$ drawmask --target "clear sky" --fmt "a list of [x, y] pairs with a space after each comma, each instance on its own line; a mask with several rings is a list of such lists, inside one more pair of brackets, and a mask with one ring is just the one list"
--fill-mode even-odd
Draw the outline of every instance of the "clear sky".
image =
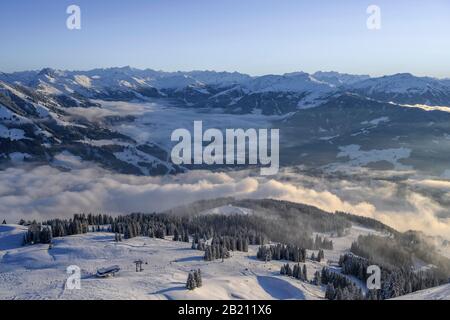
[[[277, 0], [49, 0], [2, 0], [0, 7], [0, 70], [7, 72], [47, 67], [82, 70], [100, 67], [125, 66], [166, 70], [194, 70], [239, 71], [255, 75], [301, 71], [333, 70], [343, 72], [377, 75], [404, 72], [450, 78], [450, 0], [444, 0]], [[67, 7], [72, 4], [80, 5], [82, 13], [82, 30], [71, 30], [66, 29]], [[381, 30], [369, 30], [366, 25], [367, 16], [366, 9], [371, 3], [381, 7]]]

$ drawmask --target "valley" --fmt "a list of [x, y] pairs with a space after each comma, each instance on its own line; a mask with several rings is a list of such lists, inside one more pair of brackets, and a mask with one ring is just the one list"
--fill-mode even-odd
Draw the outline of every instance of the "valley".
[[[27, 229], [16, 225], [2, 226], [0, 250], [1, 299], [319, 299], [330, 298], [330, 289], [310, 281], [328, 267], [332, 273], [323, 274], [330, 283], [346, 282], [350, 292], [334, 294], [332, 299], [358, 298], [369, 293], [360, 275], [346, 274], [344, 280], [332, 275], [341, 270], [341, 258], [353, 249], [364, 255], [364, 246], [372, 244], [377, 251], [379, 238], [397, 236], [392, 254], [399, 254], [409, 266], [423, 270], [446, 270], [446, 262], [437, 256], [427, 257], [418, 246], [418, 257], [403, 244], [409, 237], [425, 243], [440, 257], [447, 257], [450, 226], [448, 189], [450, 118], [446, 81], [408, 75], [396, 75], [378, 78], [334, 73], [298, 73], [252, 77], [238, 73], [190, 72], [167, 73], [126, 67], [78, 72], [49, 69], [0, 75], [0, 215], [8, 211], [8, 223], [20, 220], [67, 219], [77, 212], [106, 212], [115, 216], [137, 212], [169, 212], [215, 218], [240, 216], [286, 220], [286, 226], [273, 230], [271, 244], [309, 243], [307, 239], [315, 236], [333, 239], [334, 249], [322, 248], [326, 259], [319, 262], [309, 258], [313, 252], [308, 248], [306, 262], [308, 282], [281, 275], [279, 269], [287, 263], [283, 260], [258, 261], [260, 245], [250, 244], [247, 252], [233, 251], [229, 259], [204, 261], [205, 250], [192, 250], [190, 244], [139, 234], [119, 242], [114, 239], [125, 230], [85, 232], [55, 237], [50, 251], [45, 244], [21, 247], [18, 242]], [[201, 121], [203, 129], [280, 130], [280, 171], [268, 177], [261, 176], [258, 165], [230, 166], [219, 160], [215, 165], [172, 162], [171, 151], [177, 141], [170, 141], [173, 131], [180, 128], [195, 133], [194, 124]], [[289, 216], [306, 210], [303, 203], [350, 221], [346, 228], [314, 230], [315, 220]], [[408, 292], [443, 283], [441, 279], [425, 279], [386, 268], [389, 277], [413, 278], [400, 295], [413, 298], [421, 294]], [[81, 266], [83, 290], [65, 290], [66, 268], [72, 264]], [[202, 269], [205, 285], [191, 292], [184, 288], [188, 272]], [[119, 265], [122, 273], [116, 278], [96, 279], [96, 269]], [[281, 216], [263, 208], [274, 200], [290, 201], [276, 210]], [[436, 289], [426, 296], [445, 299], [446, 289]], [[381, 230], [365, 225], [366, 219], [373, 219], [384, 225]], [[143, 273], [134, 273], [134, 260], [145, 261]], [[399, 293], [385, 289], [378, 298], [396, 297]], [[343, 211], [363, 218], [349, 218]], [[196, 234], [183, 234], [193, 241]], [[393, 261], [382, 255], [381, 262]]]

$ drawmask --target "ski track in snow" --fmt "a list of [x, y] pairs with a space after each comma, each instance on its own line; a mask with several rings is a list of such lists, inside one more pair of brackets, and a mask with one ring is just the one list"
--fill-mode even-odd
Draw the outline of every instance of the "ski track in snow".
[[[266, 263], [256, 259], [257, 246], [249, 246], [249, 253], [231, 252], [231, 259], [208, 262], [203, 260], [203, 252], [191, 249], [191, 243], [173, 242], [170, 237], [163, 239], [140, 237], [122, 241], [118, 243], [114, 242], [114, 234], [102, 232], [58, 238], [54, 238], [54, 246], [50, 251], [47, 245], [21, 246], [22, 238], [26, 228], [14, 225], [0, 226], [0, 300], [55, 300], [114, 300], [184, 300], [188, 299], [199, 300], [267, 300], [278, 299], [315, 300], [324, 298], [324, 287], [320, 287], [278, 274], [280, 267], [288, 261], [271, 261]], [[326, 260], [320, 263], [307, 260], [308, 278], [312, 279], [315, 271], [319, 271], [325, 266], [330, 265], [338, 273], [341, 269], [335, 266], [340, 256], [349, 251], [350, 244], [360, 235], [375, 234], [383, 236], [387, 235], [364, 227], [354, 226], [342, 237], [334, 237], [330, 234], [319, 234], [330, 237], [334, 243], [334, 250], [324, 250]], [[80, 266], [81, 272], [81, 290], [66, 289], [67, 267], [72, 265]], [[185, 283], [190, 270], [202, 269], [203, 287], [190, 291], [186, 290]], [[115, 277], [100, 279], [94, 276], [97, 269], [106, 267], [117, 264], [122, 269]], [[439, 299], [448, 299], [450, 295], [447, 289], [435, 288], [426, 292], [427, 297]], [[136, 273], [134, 261], [140, 259], [144, 261], [144, 272]], [[404, 298], [419, 299], [419, 295]], [[312, 251], [308, 250], [307, 255], [311, 255]], [[363, 284], [356, 284], [364, 289]]]
[[[0, 299], [60, 299], [64, 300], [81, 299], [172, 299], [180, 300], [189, 299], [201, 300], [206, 299], [226, 300], [233, 299], [322, 299], [324, 294], [323, 289], [300, 281], [279, 275], [279, 270], [284, 261], [274, 261], [266, 263], [256, 260], [257, 246], [251, 246], [248, 253], [232, 252], [232, 257], [224, 261], [218, 260], [211, 262], [203, 262], [203, 252], [191, 249], [191, 243], [175, 242], [169, 239], [163, 240], [140, 237], [118, 243], [113, 242], [114, 235], [110, 233], [92, 233], [54, 239], [54, 247], [50, 251], [47, 245], [21, 246], [21, 240], [26, 228], [13, 226], [0, 228], [0, 242], [3, 246], [0, 252]], [[68, 290], [65, 285], [68, 275], [65, 270], [71, 265], [78, 265], [82, 271], [81, 290]], [[204, 286], [193, 291], [185, 290], [185, 284], [188, 272], [199, 267], [202, 271]], [[98, 268], [110, 266], [119, 265], [122, 269], [114, 278], [98, 279], [93, 276]], [[133, 260], [142, 259], [145, 263], [143, 272], [136, 274]], [[312, 262], [307, 262], [310, 276], [322, 266]]]

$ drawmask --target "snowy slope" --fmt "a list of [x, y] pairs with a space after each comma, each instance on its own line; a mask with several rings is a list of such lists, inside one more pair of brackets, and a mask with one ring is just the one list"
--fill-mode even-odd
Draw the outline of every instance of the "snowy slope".
[[[170, 238], [160, 239], [139, 237], [115, 243], [113, 234], [100, 232], [54, 239], [52, 250], [47, 245], [21, 246], [21, 240], [26, 227], [13, 225], [0, 226], [0, 300], [19, 299], [96, 299], [183, 300], [187, 299], [202, 300], [210, 299], [219, 300], [235, 300], [248, 299], [261, 300], [282, 299], [311, 300], [324, 299], [325, 287], [320, 287], [278, 274], [281, 267], [287, 261], [271, 261], [266, 263], [256, 259], [257, 246], [249, 246], [249, 253], [231, 252], [231, 258], [209, 262], [203, 261], [203, 251], [191, 250], [191, 243], [173, 242]], [[371, 229], [355, 225], [343, 236], [339, 237], [328, 234], [320, 234], [332, 237], [334, 244], [334, 250], [325, 250], [325, 260], [320, 263], [307, 259], [308, 278], [312, 279], [315, 272], [326, 266], [340, 273], [340, 268], [336, 265], [340, 256], [348, 252], [352, 242], [362, 235], [374, 234], [382, 236], [388, 235]], [[413, 300], [450, 300], [450, 284], [401, 297], [398, 299]], [[81, 269], [81, 290], [69, 290], [66, 286], [67, 277], [66, 268], [75, 265]], [[185, 284], [189, 271], [198, 269], [202, 270], [203, 286], [191, 292], [185, 289]], [[97, 269], [111, 266], [118, 265], [122, 270], [113, 278], [99, 279], [94, 276]], [[139, 259], [144, 261], [144, 272], [136, 273], [134, 261]], [[366, 292], [365, 285], [354, 277], [348, 277]], [[227, 212], [223, 206], [210, 211], [219, 213]], [[308, 250], [307, 255], [311, 255], [312, 251]]]
[[428, 77], [417, 77], [411, 74], [407, 73], [402, 73], [389, 76], [383, 76], [383, 77], [367, 79], [354, 84], [351, 86], [355, 89], [369, 89], [372, 91], [377, 91], [389, 93], [405, 93], [409, 91], [412, 91], [417, 93], [421, 93], [429, 89], [435, 88], [436, 89], [445, 89], [446, 87], [443, 83], [436, 79]]
[[389, 235], [388, 234], [357, 225], [352, 225], [351, 229], [348, 229], [345, 235], [341, 237], [330, 234], [324, 233], [317, 233], [319, 236], [326, 237], [333, 241], [333, 250], [325, 250], [325, 257], [330, 263], [337, 264], [339, 260], [340, 256], [350, 252], [350, 248], [353, 242], [357, 241], [358, 237], [361, 236], [373, 235], [385, 237]]
[[22, 243], [24, 233], [27, 231], [27, 227], [16, 225], [0, 225], [0, 252], [14, 248], [20, 247]]
[[231, 205], [227, 205], [229, 206], [224, 206], [205, 211], [200, 213], [200, 215], [213, 215], [211, 214], [218, 215], [248, 215], [253, 214], [253, 211], [250, 209], [240, 207], [236, 207]]
[[425, 290], [416, 292], [411, 294], [399, 297], [393, 300], [450, 300], [450, 284], [447, 284], [442, 286]]
[[[0, 227], [0, 241], [3, 245], [0, 249], [0, 299], [215, 299], [219, 300], [238, 299], [324, 299], [324, 288], [279, 275], [280, 266], [286, 261], [273, 261], [265, 263], [255, 259], [258, 246], [250, 246], [248, 253], [232, 252], [232, 257], [224, 261], [204, 262], [202, 251], [192, 250], [189, 243], [175, 242], [170, 239], [165, 240], [140, 237], [118, 243], [113, 242], [114, 235], [109, 233], [93, 233], [54, 239], [54, 247], [50, 251], [47, 245], [21, 247], [21, 241], [25, 227], [10, 225]], [[312, 280], [315, 271], [319, 271], [329, 263], [335, 264], [341, 254], [347, 253], [352, 242], [359, 236], [378, 232], [354, 225], [344, 237], [334, 237], [335, 250], [326, 250], [326, 260], [320, 263], [307, 260], [308, 276]], [[67, 290], [64, 285], [67, 278], [66, 268], [71, 265], [78, 265], [82, 271], [82, 290]], [[204, 286], [194, 291], [187, 291], [184, 286], [189, 270], [201, 268]], [[122, 270], [115, 278], [98, 279], [93, 276], [98, 268], [106, 267], [117, 264]], [[235, 207], [226, 206], [208, 210], [212, 214], [238, 213], [249, 214], [251, 210]], [[143, 273], [136, 273], [133, 261], [141, 258], [145, 263]]]
[[[39, 71], [31, 71], [0, 75], [0, 81], [27, 86], [43, 94], [56, 95], [67, 95], [76, 100], [80, 95], [89, 98], [106, 98], [114, 100], [129, 100], [150, 97], [161, 97], [183, 98], [185, 102], [206, 104], [198, 99], [200, 94], [207, 98], [215, 97], [219, 94], [227, 92], [231, 88], [240, 88], [243, 95], [272, 92], [283, 93], [289, 92], [306, 95], [311, 100], [317, 100], [333, 93], [351, 91], [373, 98], [389, 102], [434, 105], [450, 105], [450, 83], [448, 79], [443, 80], [429, 77], [418, 77], [408, 73], [395, 74], [371, 79], [368, 75], [356, 75], [334, 72], [317, 72], [313, 74], [302, 72], [287, 73], [282, 75], [266, 75], [255, 77], [235, 72], [196, 71], [184, 72], [165, 72], [148, 69], [142, 70], [129, 67], [117, 68], [97, 69], [85, 71], [68, 71], [46, 68]], [[231, 95], [228, 103], [243, 97]]]
[[[231, 258], [223, 262], [219, 260], [212, 262], [203, 262], [203, 252], [191, 249], [191, 244], [165, 240], [145, 238], [136, 238], [116, 244], [112, 233], [91, 233], [89, 234], [54, 239], [54, 247], [50, 251], [47, 245], [41, 245], [22, 247], [17, 243], [0, 250], [0, 299], [219, 299], [323, 299], [324, 293], [321, 288], [279, 275], [282, 262], [270, 262], [266, 264], [255, 259], [257, 247], [251, 245], [249, 253], [233, 252]], [[65, 285], [67, 277], [66, 268], [71, 265], [78, 265], [82, 271], [81, 290], [68, 290]], [[185, 284], [188, 272], [200, 268], [202, 272], [204, 287], [191, 291], [185, 290]], [[110, 266], [119, 265], [122, 270], [115, 278], [99, 279], [92, 276], [98, 268]], [[22, 232], [20, 228], [5, 228], [0, 239], [9, 238], [12, 234]], [[136, 273], [133, 261], [141, 258], [145, 263], [143, 273]], [[322, 267], [314, 262], [308, 262], [309, 276], [312, 277], [315, 270]]]
[[366, 75], [355, 75], [335, 72], [331, 71], [332, 72], [325, 72], [319, 71], [312, 75], [315, 79], [337, 86], [350, 85], [360, 81], [370, 79], [370, 76]]
[[369, 97], [388, 102], [392, 101], [398, 103], [419, 104], [423, 104], [431, 106], [446, 106], [450, 105], [450, 87], [448, 82], [429, 77], [418, 77], [408, 73], [402, 73], [393, 75], [367, 79], [349, 85], [347, 89]]

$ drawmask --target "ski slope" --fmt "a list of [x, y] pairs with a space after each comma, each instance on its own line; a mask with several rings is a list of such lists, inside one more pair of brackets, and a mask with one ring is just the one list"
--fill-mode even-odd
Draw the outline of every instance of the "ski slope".
[[[172, 241], [170, 237], [163, 239], [139, 237], [116, 243], [112, 233], [99, 232], [53, 239], [53, 249], [46, 245], [22, 246], [22, 237], [26, 231], [26, 227], [14, 225], [0, 225], [0, 300], [25, 299], [42, 300], [53, 299], [70, 300], [184, 300], [188, 299], [199, 300], [289, 300], [317, 300], [324, 299], [325, 287], [320, 287], [278, 274], [285, 261], [271, 261], [267, 263], [255, 259], [258, 246], [249, 246], [249, 253], [231, 252], [232, 257], [224, 261], [218, 260], [210, 262], [204, 261], [202, 251], [192, 250], [190, 243]], [[325, 261], [319, 263], [315, 261], [307, 260], [308, 278], [312, 279], [315, 271], [319, 271], [325, 266], [330, 265], [339, 272], [336, 266], [339, 256], [349, 251], [350, 244], [360, 235], [374, 234], [383, 235], [376, 231], [358, 226], [354, 226], [342, 237], [332, 237], [334, 244], [334, 250], [325, 250]], [[450, 299], [450, 285], [419, 292], [399, 298], [408, 300], [439, 299]], [[69, 275], [66, 268], [76, 265], [81, 269], [81, 289], [69, 290], [66, 285]], [[184, 288], [189, 271], [201, 269], [203, 281], [203, 287], [190, 291]], [[121, 270], [114, 278], [96, 278], [95, 274], [99, 268], [106, 268], [115, 265], [119, 266]], [[143, 271], [136, 273], [134, 260], [144, 260]], [[211, 211], [218, 214], [226, 210], [222, 207]], [[364, 289], [364, 284], [356, 283]], [[308, 250], [308, 257], [313, 252]]]
[[[197, 300], [210, 299], [220, 300], [239, 299], [269, 300], [274, 299], [297, 299], [301, 300], [322, 299], [324, 295], [324, 289], [310, 284], [278, 275], [283, 262], [277, 261], [265, 263], [255, 259], [257, 246], [250, 246], [248, 253], [233, 252], [231, 258], [224, 261], [204, 262], [203, 252], [191, 249], [191, 243], [175, 242], [169, 239], [164, 240], [140, 237], [118, 243], [114, 243], [114, 233], [91, 233], [54, 239], [54, 246], [50, 251], [48, 245], [21, 246], [23, 227], [6, 226], [2, 228], [0, 234], [0, 243], [5, 244], [0, 252], [0, 299], [61, 299], [65, 300], [80, 299], [151, 299], [176, 300], [193, 299]], [[81, 267], [82, 278], [80, 291], [66, 289], [67, 267], [74, 265]], [[191, 292], [185, 289], [188, 271], [201, 268], [204, 286]], [[117, 264], [122, 270], [113, 278], [100, 279], [93, 276], [99, 268], [106, 267]], [[315, 271], [323, 266], [315, 262], [307, 262], [309, 277], [313, 277]], [[144, 260], [144, 272], [136, 273], [133, 262], [138, 259]]]
[[421, 291], [416, 292], [411, 294], [399, 297], [393, 300], [450, 300], [450, 284], [447, 284], [442, 286], [428, 289]]

